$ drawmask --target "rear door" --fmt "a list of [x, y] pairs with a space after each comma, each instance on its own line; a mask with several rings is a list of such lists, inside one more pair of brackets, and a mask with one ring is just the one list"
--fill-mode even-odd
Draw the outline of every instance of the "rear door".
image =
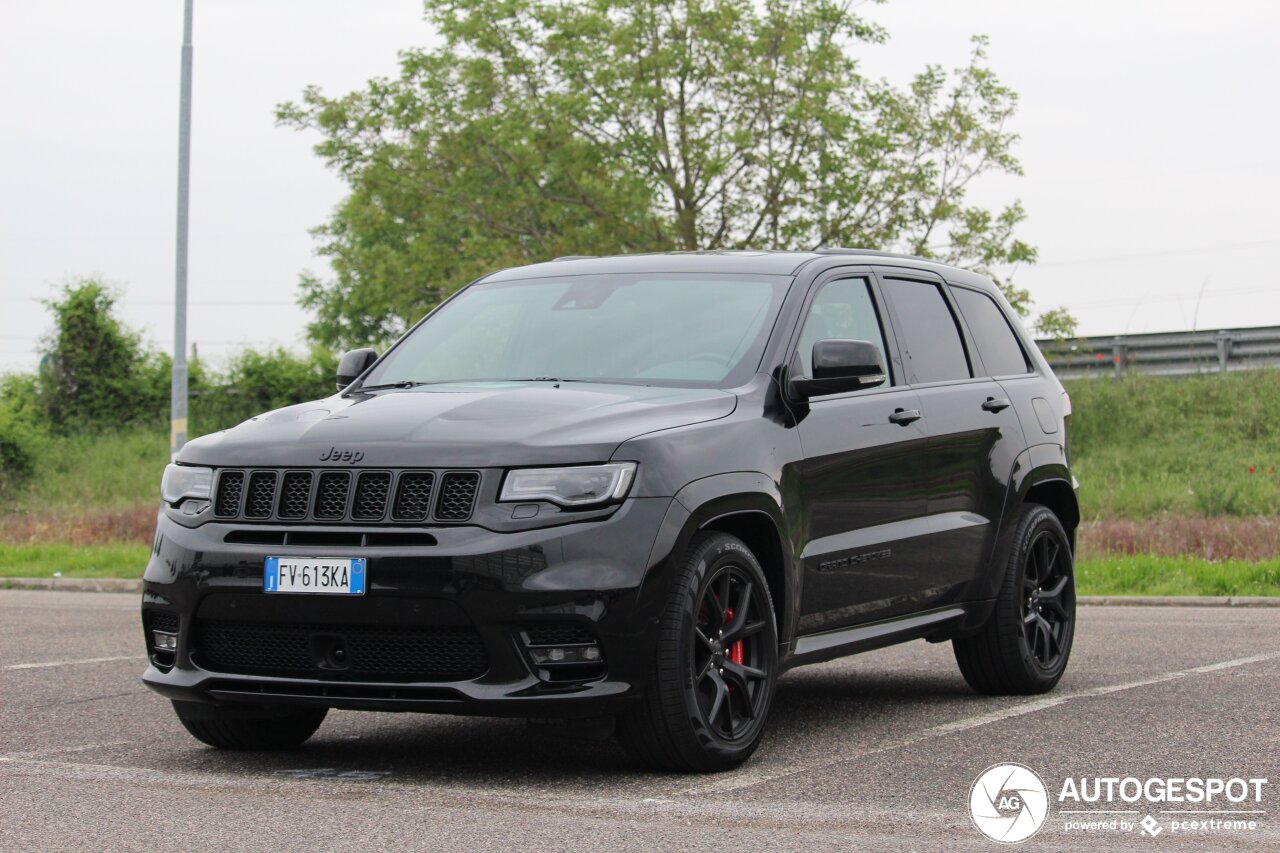
[[975, 346], [986, 373], [998, 382], [1012, 402], [1028, 445], [1043, 443], [1065, 444], [1060, 411], [1060, 388], [1037, 372], [1034, 363], [1026, 351], [1025, 335], [1016, 334], [1006, 308], [989, 294], [978, 289], [952, 284], [950, 290]]
[[798, 431], [804, 455], [800, 475], [805, 502], [799, 633], [808, 635], [913, 610], [913, 596], [928, 570], [925, 448], [928, 438], [921, 421], [900, 416], [921, 406], [915, 392], [903, 386], [891, 332], [882, 321], [885, 311], [870, 271], [841, 270], [819, 280], [812, 289], [792, 350], [792, 370], [810, 376], [813, 343], [827, 338], [867, 340], [880, 347], [890, 379], [881, 387], [815, 398], [797, 407]]
[[921, 593], [921, 602], [939, 605], [958, 598], [965, 586], [982, 572], [990, 555], [1006, 495], [1007, 480], [1014, 461], [1023, 446], [1021, 427], [1004, 389], [987, 373], [945, 284], [935, 275], [882, 268], [879, 275], [901, 350], [905, 378], [918, 395], [929, 435], [927, 455], [929, 474], [927, 509], [930, 533], [929, 585]]

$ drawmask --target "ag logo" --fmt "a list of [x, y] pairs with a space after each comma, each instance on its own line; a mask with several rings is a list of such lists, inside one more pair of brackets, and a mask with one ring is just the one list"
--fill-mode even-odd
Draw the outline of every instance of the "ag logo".
[[989, 838], [997, 842], [1010, 843], [1022, 842], [1036, 833], [1045, 822], [1048, 812], [1048, 796], [1044, 783], [1036, 773], [1021, 764], [1007, 763], [994, 765], [983, 772], [974, 782], [970, 792], [969, 807], [971, 817], [976, 827]]

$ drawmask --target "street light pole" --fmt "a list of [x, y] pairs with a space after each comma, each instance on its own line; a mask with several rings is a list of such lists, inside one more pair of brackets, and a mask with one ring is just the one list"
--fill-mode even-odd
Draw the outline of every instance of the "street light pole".
[[188, 371], [186, 351], [189, 181], [193, 52], [192, 39], [193, 0], [184, 0], [184, 22], [181, 55], [180, 111], [178, 173], [174, 329], [174, 351], [171, 382], [171, 458], [175, 458], [187, 440], [188, 424]]

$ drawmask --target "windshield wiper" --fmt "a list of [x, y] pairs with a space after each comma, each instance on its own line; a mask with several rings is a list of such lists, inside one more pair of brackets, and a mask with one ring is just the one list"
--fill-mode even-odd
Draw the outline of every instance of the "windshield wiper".
[[392, 383], [372, 385], [366, 385], [350, 389], [343, 394], [345, 395], [350, 393], [391, 389], [403, 389], [432, 384], [428, 382], [406, 380], [402, 380]]
[[637, 380], [594, 378], [569, 378], [547, 377], [534, 377], [532, 378], [518, 378], [499, 380], [497, 381], [520, 382], [543, 382], [566, 383], [612, 384], [640, 385], [648, 388], [648, 384]]
[[545, 376], [526, 378], [502, 378], [455, 380], [433, 382], [404, 380], [398, 382], [357, 387], [342, 392], [343, 396], [362, 392], [395, 389], [406, 389], [427, 385], [502, 382], [546, 382], [557, 383], [622, 384], [649, 387], [648, 383], [635, 380], [580, 378], [562, 378]]

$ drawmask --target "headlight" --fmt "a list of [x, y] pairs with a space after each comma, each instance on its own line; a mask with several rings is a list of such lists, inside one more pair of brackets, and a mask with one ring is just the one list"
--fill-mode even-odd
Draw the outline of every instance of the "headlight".
[[165, 469], [161, 486], [162, 497], [165, 502], [174, 504], [186, 498], [209, 499], [211, 495], [212, 472], [210, 468], [169, 464]]
[[626, 462], [601, 465], [558, 468], [519, 469], [508, 471], [498, 500], [505, 502], [518, 501], [544, 500], [571, 507], [596, 504], [625, 497], [634, 478], [636, 463]]

